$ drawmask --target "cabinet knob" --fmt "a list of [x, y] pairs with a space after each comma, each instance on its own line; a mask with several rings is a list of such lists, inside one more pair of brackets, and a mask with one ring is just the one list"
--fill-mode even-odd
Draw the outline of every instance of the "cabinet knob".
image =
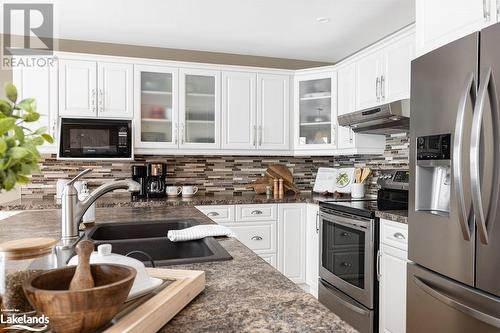
[[250, 239], [252, 240], [259, 241], [263, 239], [261, 236], [256, 236], [258, 235], [254, 236]]

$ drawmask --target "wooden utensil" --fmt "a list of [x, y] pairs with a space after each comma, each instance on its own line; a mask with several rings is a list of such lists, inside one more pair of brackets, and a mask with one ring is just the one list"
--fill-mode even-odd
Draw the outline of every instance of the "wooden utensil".
[[363, 168], [361, 178], [360, 183], [362, 183], [367, 179], [371, 172], [372, 171], [368, 168]]
[[94, 249], [93, 241], [87, 240], [82, 240], [77, 244], [76, 248], [76, 252], [78, 255], [78, 265], [76, 268], [75, 273], [70, 283], [69, 290], [76, 290], [89, 289], [95, 286], [94, 280], [91, 272], [90, 265], [90, 256]]
[[287, 183], [293, 183], [293, 176], [289, 169], [284, 165], [282, 164], [272, 164], [267, 167], [266, 174], [268, 175], [272, 178], [280, 179], [281, 178]]
[[23, 283], [24, 292], [36, 310], [50, 318], [50, 326], [55, 333], [79, 333], [94, 332], [109, 322], [114, 317], [126, 300], [136, 275], [136, 270], [132, 267], [114, 264], [94, 264], [89, 267], [95, 282], [95, 287], [90, 289], [68, 290], [76, 269], [74, 265], [48, 271], [27, 280]]
[[357, 183], [361, 183], [361, 175], [362, 173], [360, 168], [356, 168], [354, 172], [354, 176], [356, 184]]

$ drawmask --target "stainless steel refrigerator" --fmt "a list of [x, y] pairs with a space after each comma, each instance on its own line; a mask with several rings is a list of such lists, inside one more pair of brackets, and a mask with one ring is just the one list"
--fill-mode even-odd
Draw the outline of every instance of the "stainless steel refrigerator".
[[499, 112], [500, 78], [500, 25], [497, 24], [463, 38], [415, 59], [412, 63], [410, 138], [411, 142], [410, 155], [409, 258], [413, 263], [408, 264], [407, 283], [407, 333], [427, 332], [452, 333], [471, 332], [500, 332], [500, 116]]

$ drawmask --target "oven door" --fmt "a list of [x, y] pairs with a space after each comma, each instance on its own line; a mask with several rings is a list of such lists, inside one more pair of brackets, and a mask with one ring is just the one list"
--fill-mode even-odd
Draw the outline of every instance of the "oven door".
[[337, 212], [322, 210], [320, 216], [320, 278], [332, 285], [368, 308], [373, 309], [374, 305], [374, 257], [375, 253], [374, 242], [374, 220]]
[[94, 158], [105, 159], [109, 158], [114, 159], [132, 159], [131, 121], [127, 120], [85, 119], [61, 118], [61, 124], [59, 150], [59, 158], [78, 158], [83, 159]]

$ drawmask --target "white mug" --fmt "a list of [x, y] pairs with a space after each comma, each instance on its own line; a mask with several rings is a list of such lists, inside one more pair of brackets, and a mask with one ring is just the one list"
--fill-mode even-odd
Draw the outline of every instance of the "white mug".
[[182, 196], [185, 197], [190, 197], [197, 193], [198, 189], [198, 187], [196, 186], [182, 186]]
[[167, 186], [166, 188], [166, 192], [168, 196], [172, 197], [176, 197], [177, 196], [182, 192], [182, 188], [179, 186]]
[[363, 198], [365, 195], [365, 184], [361, 183], [355, 183], [351, 184], [351, 197], [354, 198]]

